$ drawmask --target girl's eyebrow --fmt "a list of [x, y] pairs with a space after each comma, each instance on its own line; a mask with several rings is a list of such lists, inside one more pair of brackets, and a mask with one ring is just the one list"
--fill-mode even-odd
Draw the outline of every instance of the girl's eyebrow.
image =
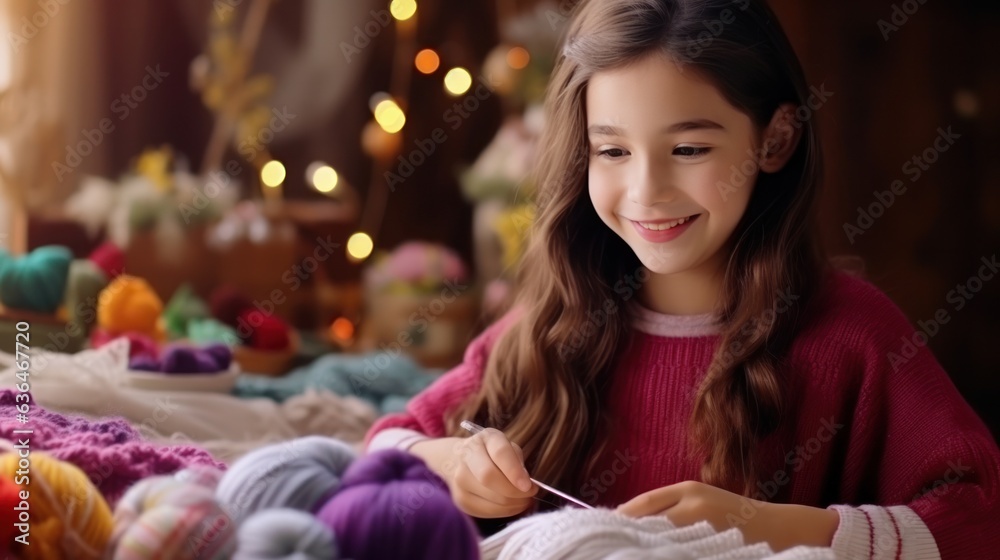
[[[717, 122], [707, 119], [697, 119], [675, 123], [662, 129], [662, 133], [675, 133], [693, 130], [717, 130], [724, 131], [725, 127]], [[616, 126], [596, 124], [588, 127], [588, 133], [591, 135], [614, 136], [624, 136], [624, 128]]]

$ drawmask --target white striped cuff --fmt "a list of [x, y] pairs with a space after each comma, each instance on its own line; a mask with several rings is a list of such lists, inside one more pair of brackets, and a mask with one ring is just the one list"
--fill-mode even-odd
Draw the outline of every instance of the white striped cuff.
[[901, 558], [908, 560], [940, 560], [940, 555], [933, 537], [926, 525], [911, 508], [904, 506], [885, 507], [870, 505], [855, 507], [835, 505], [828, 508], [837, 511], [840, 517], [840, 523], [833, 539], [832, 547], [838, 559], [863, 559], [876, 560]]
[[404, 428], [387, 428], [374, 435], [370, 441], [366, 451], [370, 452], [391, 448], [400, 449], [406, 451], [417, 442], [432, 439], [425, 435], [417, 431]]

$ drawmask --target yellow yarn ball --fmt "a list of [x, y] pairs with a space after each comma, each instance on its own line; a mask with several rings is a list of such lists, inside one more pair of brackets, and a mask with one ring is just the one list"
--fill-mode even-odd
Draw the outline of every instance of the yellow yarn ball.
[[100, 327], [113, 333], [136, 332], [158, 339], [163, 339], [164, 331], [160, 317], [163, 311], [163, 302], [148, 283], [143, 279], [134, 276], [120, 275], [100, 293], [97, 311], [97, 322]]
[[12, 479], [29, 492], [28, 546], [15, 542], [11, 545], [11, 552], [26, 560], [60, 560], [64, 559], [101, 560], [113, 530], [113, 516], [107, 503], [85, 473], [73, 464], [59, 460], [39, 451], [34, 451], [29, 454], [27, 470], [17, 454], [8, 451], [0, 455], [0, 475]]

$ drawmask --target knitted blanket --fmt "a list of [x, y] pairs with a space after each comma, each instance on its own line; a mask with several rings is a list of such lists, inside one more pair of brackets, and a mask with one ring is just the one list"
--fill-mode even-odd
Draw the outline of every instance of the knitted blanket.
[[[57, 458], [76, 465], [88, 476], [112, 507], [130, 486], [142, 478], [160, 474], [169, 474], [189, 466], [200, 465], [223, 469], [225, 465], [213, 459], [208, 452], [196, 447], [180, 445], [169, 446], [155, 444], [144, 440], [137, 430], [120, 417], [91, 421], [82, 417], [66, 416], [46, 410], [29, 398], [30, 416], [25, 424], [17, 420], [17, 404], [26, 404], [16, 400], [18, 392], [6, 388], [0, 391], [0, 438], [14, 442], [25, 441], [31, 451], [44, 451]], [[15, 430], [25, 431], [30, 430], [31, 434], [15, 433]]]
[[608, 509], [583, 509], [567, 508], [558, 511], [533, 515], [514, 522], [498, 533], [481, 542], [482, 560], [596, 560], [600, 559], [635, 560], [654, 558], [668, 560], [834, 560], [833, 550], [820, 548], [797, 547], [775, 554], [765, 542], [745, 546], [741, 532], [736, 528], [717, 533], [708, 522], [677, 528], [663, 516], [632, 519]]

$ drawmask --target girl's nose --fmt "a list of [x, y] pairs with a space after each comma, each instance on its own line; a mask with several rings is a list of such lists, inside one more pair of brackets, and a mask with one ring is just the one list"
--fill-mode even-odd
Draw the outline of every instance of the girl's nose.
[[629, 201], [644, 207], [651, 207], [659, 203], [671, 200], [675, 191], [670, 185], [669, 174], [662, 169], [658, 169], [655, 161], [651, 160], [638, 165], [628, 184], [627, 195]]

